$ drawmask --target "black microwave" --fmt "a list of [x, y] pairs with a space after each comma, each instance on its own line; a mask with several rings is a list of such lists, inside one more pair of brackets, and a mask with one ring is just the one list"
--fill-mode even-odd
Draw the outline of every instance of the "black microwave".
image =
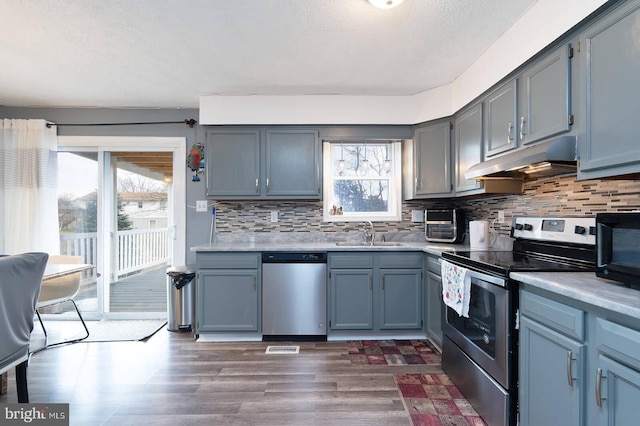
[[640, 289], [640, 212], [630, 212], [628, 213], [601, 213], [596, 215], [596, 245], [597, 253], [596, 276], [609, 279]]

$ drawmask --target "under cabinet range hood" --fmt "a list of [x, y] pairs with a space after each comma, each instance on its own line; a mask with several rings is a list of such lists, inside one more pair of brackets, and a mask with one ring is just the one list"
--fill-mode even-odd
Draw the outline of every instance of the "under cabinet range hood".
[[512, 152], [484, 161], [469, 168], [465, 174], [465, 179], [472, 179], [515, 178], [522, 179], [543, 177], [576, 172], [576, 144], [577, 140], [575, 136], [563, 136], [548, 141], [518, 149]]

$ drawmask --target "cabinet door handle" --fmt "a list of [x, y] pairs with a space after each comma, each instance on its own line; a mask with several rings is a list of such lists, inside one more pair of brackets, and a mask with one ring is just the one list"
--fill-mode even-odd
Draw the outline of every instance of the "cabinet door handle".
[[570, 349], [567, 353], [567, 379], [569, 387], [573, 388], [572, 365], [572, 362], [574, 358], [572, 356], [572, 352]]
[[253, 277], [253, 291], [256, 292], [257, 290], [257, 281], [255, 277]]
[[267, 192], [270, 192], [270, 181], [268, 177], [266, 179], [266, 188]]
[[606, 376], [603, 375], [603, 372], [601, 368], [598, 368], [596, 374], [596, 382], [595, 393], [596, 403], [599, 408], [601, 408], [603, 399], [607, 399], [606, 398], [602, 398], [602, 381]]
[[382, 282], [381, 287], [383, 291], [385, 288], [385, 278], [383, 274], [382, 278]]
[[255, 192], [258, 193], [259, 191], [259, 180], [260, 179], [256, 178], [255, 183]]
[[371, 275], [369, 279], [370, 285], [370, 290], [374, 289], [373, 288], [373, 282], [372, 277]]
[[513, 138], [511, 135], [513, 128], [513, 123], [509, 122], [508, 127], [508, 138], [507, 143], [510, 144], [512, 143], [513, 139]]
[[525, 117], [523, 116], [521, 116], [520, 127], [520, 140], [522, 140], [524, 139], [524, 135], [526, 134], [524, 130], [525, 128]]

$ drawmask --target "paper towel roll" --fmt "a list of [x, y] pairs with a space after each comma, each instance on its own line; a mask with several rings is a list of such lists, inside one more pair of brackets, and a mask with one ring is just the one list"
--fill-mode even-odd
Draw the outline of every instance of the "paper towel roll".
[[469, 224], [470, 250], [484, 250], [488, 249], [490, 237], [489, 232], [489, 225], [488, 221], [470, 221]]

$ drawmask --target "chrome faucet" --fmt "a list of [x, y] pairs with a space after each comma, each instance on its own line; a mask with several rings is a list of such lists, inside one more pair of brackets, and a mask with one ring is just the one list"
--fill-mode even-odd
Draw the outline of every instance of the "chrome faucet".
[[[375, 229], [372, 222], [370, 221], [365, 221], [364, 236], [364, 242], [370, 242], [371, 245], [374, 245], [375, 239]], [[367, 224], [369, 228], [370, 226], [370, 233], [367, 229]]]

